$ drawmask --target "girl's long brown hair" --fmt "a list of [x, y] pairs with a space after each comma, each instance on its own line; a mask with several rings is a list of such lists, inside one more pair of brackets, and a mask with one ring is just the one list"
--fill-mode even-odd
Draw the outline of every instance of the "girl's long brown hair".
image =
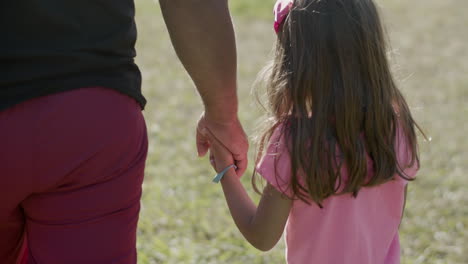
[[[321, 206], [324, 199], [336, 194], [351, 193], [356, 197], [361, 187], [375, 186], [390, 181], [397, 175], [407, 180], [412, 180], [403, 171], [398, 163], [395, 149], [397, 128], [401, 128], [406, 139], [410, 160], [408, 166], [419, 165], [418, 149], [415, 127], [419, 128], [413, 119], [407, 104], [397, 87], [392, 76], [386, 54], [385, 34], [375, 5], [372, 0], [295, 0], [292, 8], [279, 33], [275, 51], [275, 58], [268, 70], [267, 86], [268, 108], [271, 119], [266, 130], [261, 137], [257, 159], [258, 163], [275, 129], [282, 123], [282, 134], [287, 140], [291, 158], [292, 178], [290, 186], [295, 198], [308, 203], [312, 201]], [[372, 160], [374, 171], [372, 178], [368, 178], [366, 152]], [[346, 182], [342, 180], [340, 170], [344, 164], [349, 174]], [[301, 182], [298, 176], [305, 177]]]

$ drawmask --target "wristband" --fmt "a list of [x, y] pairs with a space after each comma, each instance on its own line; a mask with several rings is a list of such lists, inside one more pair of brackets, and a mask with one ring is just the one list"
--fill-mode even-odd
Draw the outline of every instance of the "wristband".
[[217, 183], [219, 183], [222, 178], [223, 178], [227, 171], [228, 171], [232, 168], [237, 169], [237, 166], [233, 165], [231, 165], [227, 167], [216, 175], [215, 176], [212, 181], [212, 182]]

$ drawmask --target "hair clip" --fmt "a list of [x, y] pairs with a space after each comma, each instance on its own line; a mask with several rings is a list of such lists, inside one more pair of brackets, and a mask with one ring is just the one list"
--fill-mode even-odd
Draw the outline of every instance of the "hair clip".
[[290, 11], [293, 4], [293, 0], [278, 0], [275, 4], [273, 12], [274, 14], [274, 29], [276, 33], [278, 33], [280, 29], [281, 24], [283, 23]]

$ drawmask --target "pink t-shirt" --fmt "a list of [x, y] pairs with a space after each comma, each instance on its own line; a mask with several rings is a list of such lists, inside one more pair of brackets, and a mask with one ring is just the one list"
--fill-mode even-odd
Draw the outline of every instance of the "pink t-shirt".
[[[394, 180], [376, 187], [362, 188], [355, 199], [349, 194], [330, 197], [323, 202], [323, 210], [314, 204], [309, 205], [300, 200], [294, 200], [285, 229], [286, 251], [287, 264], [400, 264], [400, 250], [398, 230], [400, 222], [404, 200], [404, 189], [407, 182], [397, 175]], [[274, 133], [271, 139], [265, 155], [256, 169], [268, 182], [279, 190], [291, 196], [289, 185], [291, 174], [290, 158], [284, 138], [280, 137], [280, 127]], [[408, 164], [408, 155], [405, 141], [401, 130], [397, 132], [397, 149], [399, 164]], [[418, 166], [405, 169], [407, 175], [414, 177]], [[372, 171], [372, 162], [368, 157], [368, 171]], [[347, 174], [344, 169], [341, 174], [346, 178]]]

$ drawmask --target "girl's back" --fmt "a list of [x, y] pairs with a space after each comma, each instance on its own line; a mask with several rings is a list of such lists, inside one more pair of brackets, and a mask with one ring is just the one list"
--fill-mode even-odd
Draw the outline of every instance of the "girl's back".
[[387, 59], [385, 38], [378, 11], [372, 0], [279, 0], [275, 6], [275, 29], [278, 35], [274, 61], [267, 73], [268, 108], [271, 122], [263, 134], [259, 154], [264, 156], [257, 165], [257, 170], [269, 183], [293, 201], [286, 228], [287, 259], [289, 264], [326, 263], [392, 264], [399, 263], [400, 255], [398, 232], [404, 205], [406, 183], [414, 178], [419, 165], [415, 132], [415, 124], [408, 107], [393, 79]]
[[[405, 188], [408, 182], [396, 174], [394, 180], [378, 186], [361, 189], [356, 197], [349, 194], [331, 196], [323, 201], [323, 209], [315, 205], [311, 205], [299, 199], [294, 201], [289, 216], [285, 229], [286, 247], [286, 257], [289, 264], [320, 263], [373, 264], [379, 263], [386, 264], [395, 264], [400, 263], [400, 249], [398, 233], [398, 229], [402, 216], [405, 198]], [[256, 170], [271, 184], [286, 195], [292, 197], [293, 193], [290, 186], [291, 178], [291, 165], [289, 152], [280, 128], [277, 128], [271, 138], [268, 149]], [[402, 166], [410, 163], [410, 158], [404, 134], [400, 128], [397, 135], [395, 151], [398, 157], [398, 161]], [[372, 160], [367, 154], [368, 178], [372, 176], [374, 170]], [[411, 178], [415, 176], [417, 168], [416, 164], [404, 171]], [[346, 180], [348, 176], [347, 167], [343, 166], [341, 170], [342, 176]]]
[[320, 263], [373, 264], [377, 263], [388, 264], [395, 264], [400, 263], [400, 252], [398, 234], [398, 227], [401, 217], [404, 198], [404, 181], [394, 181], [375, 187], [363, 189], [357, 198], [346, 195], [331, 197], [324, 202], [324, 209], [309, 206], [301, 201], [297, 201], [292, 208], [286, 228], [287, 259], [289, 264]]

